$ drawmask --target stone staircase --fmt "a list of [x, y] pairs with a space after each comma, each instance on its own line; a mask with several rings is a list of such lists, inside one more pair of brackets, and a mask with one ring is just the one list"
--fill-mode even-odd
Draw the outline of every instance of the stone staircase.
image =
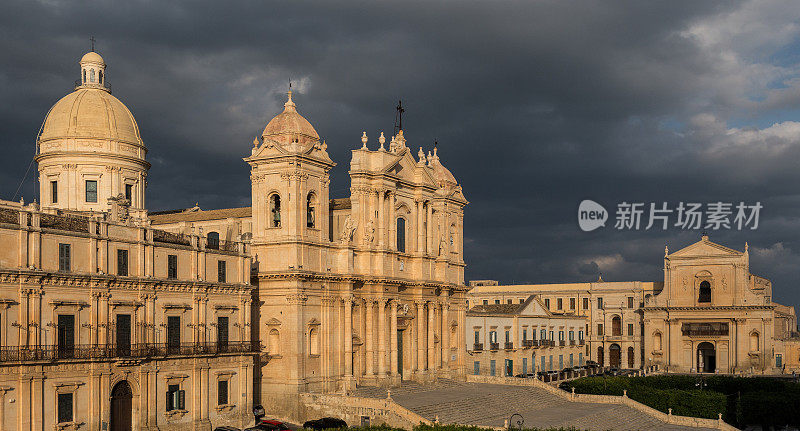
[[[583, 430], [682, 430], [690, 428], [667, 424], [647, 414], [624, 405], [572, 402], [541, 388], [492, 384], [458, 382], [450, 380], [441, 380], [434, 384], [421, 384], [413, 382], [404, 382], [402, 386], [391, 390], [391, 397], [398, 404], [431, 421], [438, 418], [441, 423], [448, 424], [452, 423], [496, 427], [504, 426], [505, 420], [516, 412], [524, 417], [524, 427], [573, 427]], [[360, 387], [351, 395], [370, 398], [387, 398], [387, 390], [383, 388], [369, 387]]]

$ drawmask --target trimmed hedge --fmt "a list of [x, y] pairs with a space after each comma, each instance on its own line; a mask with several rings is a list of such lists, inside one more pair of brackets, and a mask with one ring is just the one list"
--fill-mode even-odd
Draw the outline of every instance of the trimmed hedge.
[[666, 413], [670, 407], [676, 415], [715, 419], [721, 412], [725, 421], [740, 427], [751, 425], [773, 426], [800, 425], [800, 384], [775, 378], [757, 377], [713, 376], [704, 377], [685, 375], [659, 375], [643, 377], [613, 377], [599, 376], [582, 378], [562, 383], [560, 387], [568, 391], [574, 388], [576, 393], [607, 395], [622, 395], [626, 389], [629, 398]]
[[[484, 428], [475, 426], [457, 425], [427, 425], [421, 424], [413, 427], [413, 431], [495, 431], [491, 428]], [[379, 425], [362, 428], [354, 427], [350, 429], [357, 429], [365, 431], [409, 431], [402, 428], [391, 427], [387, 425]], [[544, 429], [540, 428], [525, 428], [521, 431], [580, 431], [579, 429], [572, 427], [568, 428], [548, 428]], [[340, 430], [330, 430], [333, 431], [342, 431]]]

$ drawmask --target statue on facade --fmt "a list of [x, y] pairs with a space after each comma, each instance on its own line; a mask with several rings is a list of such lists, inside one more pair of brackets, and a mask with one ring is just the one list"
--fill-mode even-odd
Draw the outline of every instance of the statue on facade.
[[355, 221], [348, 215], [345, 220], [341, 233], [340, 238], [342, 244], [348, 243], [352, 240], [357, 226]]
[[366, 244], [372, 244], [374, 240], [375, 233], [375, 229], [373, 220], [369, 220], [365, 228], [365, 236], [364, 236]]

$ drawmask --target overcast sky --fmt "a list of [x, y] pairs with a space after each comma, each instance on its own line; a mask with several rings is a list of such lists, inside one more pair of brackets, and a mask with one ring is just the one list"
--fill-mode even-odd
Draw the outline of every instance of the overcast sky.
[[[680, 202], [762, 203], [758, 230], [708, 230], [712, 240], [741, 251], [749, 241], [752, 272], [772, 280], [776, 301], [800, 306], [800, 168], [800, 10], [795, 1], [692, 1], [358, 2], [109, 1], [105, 2], [4, 0], [0, 22], [0, 149], [0, 198], [12, 199], [33, 155], [35, 138], [48, 108], [70, 90], [80, 71], [76, 61], [89, 49], [89, 35], [95, 35], [114, 94], [130, 108], [138, 122], [152, 165], [147, 193], [149, 210], [189, 207], [198, 201], [204, 209], [250, 205], [249, 170], [241, 158], [249, 154], [253, 139], [282, 108], [289, 79], [293, 80], [297, 107], [323, 137], [337, 166], [332, 173], [332, 198], [348, 196], [350, 150], [360, 147], [361, 131], [367, 131], [374, 149], [379, 131], [392, 132], [397, 99], [404, 100], [404, 133], [411, 148], [429, 150], [437, 139], [440, 159], [461, 182], [469, 204], [465, 211], [467, 279], [497, 279], [504, 283], [594, 281], [601, 271], [605, 280], [662, 281], [664, 245], [675, 251], [699, 239], [702, 229], [645, 229], [647, 213], [640, 230], [614, 229], [615, 208], [620, 202], [667, 203], [672, 209]], [[586, 234], [577, 225], [577, 207], [584, 198], [599, 202], [611, 212], [607, 226]], [[35, 197], [32, 171], [21, 192], [28, 201]]]

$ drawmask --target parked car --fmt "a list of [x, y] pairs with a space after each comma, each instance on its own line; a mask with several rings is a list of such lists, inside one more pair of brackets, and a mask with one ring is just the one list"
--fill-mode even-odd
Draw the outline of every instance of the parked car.
[[260, 430], [267, 431], [289, 431], [290, 429], [286, 424], [280, 421], [272, 419], [261, 419], [255, 426]]
[[238, 428], [229, 426], [221, 426], [214, 428], [214, 431], [242, 431]]
[[344, 428], [348, 427], [347, 423], [343, 420], [338, 418], [330, 417], [324, 417], [319, 419], [306, 421], [303, 425], [303, 428], [318, 430]]

